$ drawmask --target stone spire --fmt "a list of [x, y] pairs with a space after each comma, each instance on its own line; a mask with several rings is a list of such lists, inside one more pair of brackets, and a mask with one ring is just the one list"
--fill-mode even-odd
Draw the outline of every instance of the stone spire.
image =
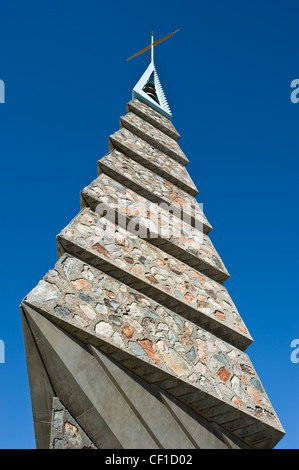
[[284, 431], [245, 349], [252, 343], [252, 338], [224, 284], [229, 275], [209, 236], [212, 228], [196, 199], [197, 190], [186, 169], [188, 160], [178, 144], [180, 136], [164, 113], [136, 98], [128, 103], [126, 113], [120, 120], [120, 129], [109, 137], [109, 152], [99, 161], [97, 178], [81, 191], [81, 211], [57, 236], [58, 262], [21, 303], [21, 310], [37, 448], [89, 448], [128, 449], [257, 448], [273, 448], [284, 435]]

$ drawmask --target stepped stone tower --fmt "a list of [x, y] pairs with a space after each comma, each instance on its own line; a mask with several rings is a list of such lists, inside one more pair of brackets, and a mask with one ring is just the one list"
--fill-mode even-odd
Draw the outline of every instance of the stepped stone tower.
[[229, 275], [209, 237], [212, 228], [195, 198], [198, 192], [186, 169], [188, 161], [177, 142], [180, 136], [170, 121], [171, 113], [154, 67], [152, 63], [134, 89], [133, 98], [127, 105], [126, 115], [120, 118], [120, 129], [109, 137], [109, 153], [98, 161], [98, 177], [81, 192], [81, 211], [57, 237], [58, 259], [56, 264], [22, 302], [21, 311], [37, 448], [173, 449], [273, 448], [284, 435], [284, 431], [245, 349], [253, 342], [250, 334], [224, 285]]

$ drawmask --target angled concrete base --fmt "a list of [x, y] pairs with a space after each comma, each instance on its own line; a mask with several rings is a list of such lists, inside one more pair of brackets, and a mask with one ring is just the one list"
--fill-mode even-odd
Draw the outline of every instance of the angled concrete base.
[[[208, 422], [164, 392], [158, 386], [148, 384], [121, 366], [91, 345], [84, 345], [31, 308], [26, 305], [22, 315], [31, 386], [33, 402], [42, 406], [34, 406], [36, 429], [40, 438], [37, 442], [37, 448], [69, 448], [149, 449], [248, 448], [245, 444], [235, 438], [219, 426]], [[60, 417], [63, 413], [67, 413], [68, 419]], [[68, 444], [71, 435], [72, 447]], [[68, 423], [66, 430], [62, 425]], [[44, 393], [48, 398], [45, 402]], [[54, 410], [57, 414], [54, 420]]]

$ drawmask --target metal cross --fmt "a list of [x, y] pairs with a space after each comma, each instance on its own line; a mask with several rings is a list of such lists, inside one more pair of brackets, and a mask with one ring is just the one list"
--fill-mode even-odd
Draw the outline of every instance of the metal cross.
[[144, 52], [145, 52], [150, 49], [151, 49], [151, 62], [154, 63], [154, 47], [170, 37], [174, 34], [181, 30], [179, 30], [179, 29], [173, 32], [154, 42], [153, 35], [153, 31], [151, 34], [151, 44], [145, 48], [138, 52], [134, 54], [134, 55], [127, 59], [127, 61], [132, 59], [132, 58], [136, 57]]

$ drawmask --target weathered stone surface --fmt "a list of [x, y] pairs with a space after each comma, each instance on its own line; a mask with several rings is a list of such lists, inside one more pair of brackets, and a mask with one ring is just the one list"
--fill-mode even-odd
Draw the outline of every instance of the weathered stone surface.
[[[247, 355], [243, 351], [253, 341], [227, 291], [222, 285], [228, 274], [207, 234], [212, 229], [194, 197], [198, 192], [185, 168], [188, 160], [177, 143], [179, 135], [169, 121], [138, 100], [128, 103], [127, 115], [120, 118], [120, 130], [109, 138], [109, 154], [98, 162], [99, 177], [81, 192], [81, 211], [57, 237], [58, 263], [22, 302], [21, 312], [31, 392], [37, 447], [46, 448], [50, 440], [51, 448], [148, 448], [273, 448], [285, 433]], [[173, 204], [189, 212], [190, 221], [183, 220], [166, 205]], [[202, 222], [204, 234], [197, 230], [196, 217]], [[100, 205], [107, 213], [98, 211]], [[53, 396], [55, 401], [51, 419]]]
[[[173, 309], [225, 339], [229, 338], [232, 343], [241, 349], [245, 349], [253, 341], [225, 287], [185, 264], [168, 255], [163, 251], [120, 227], [116, 228], [113, 223], [88, 209], [84, 209], [58, 236], [58, 242], [67, 251], [71, 251], [95, 265], [121, 279], [126, 278], [126, 283], [130, 282], [146, 293], [167, 306], [171, 304]], [[215, 315], [219, 311], [224, 314], [222, 319]]]
[[96, 449], [96, 447], [64, 406], [56, 396], [53, 399], [52, 422], [50, 444], [50, 449]]
[[101, 171], [109, 175], [116, 180], [152, 201], [162, 204], [169, 205], [177, 205], [180, 210], [184, 212], [185, 220], [193, 226], [196, 226], [196, 220], [203, 220], [206, 234], [210, 229], [210, 225], [203, 213], [196, 199], [184, 191], [140, 164], [116, 150], [113, 150], [99, 161], [98, 164]]
[[148, 122], [155, 127], [176, 141], [178, 141], [180, 137], [179, 133], [176, 130], [170, 120], [161, 114], [137, 99], [134, 99], [127, 104], [127, 112], [132, 112], [136, 114], [144, 120]]
[[209, 237], [173, 215], [162, 207], [149, 201], [130, 189], [103, 173], [81, 192], [85, 204], [100, 215], [107, 211], [111, 212], [111, 216], [124, 228], [146, 239], [170, 254], [175, 253], [177, 258], [194, 267], [222, 284], [229, 276], [225, 267]]
[[187, 158], [183, 152], [178, 144], [171, 138], [135, 114], [131, 112], [120, 118], [120, 127], [125, 127], [136, 135], [155, 147], [165, 153], [169, 156], [183, 165], [185, 165], [189, 162]]
[[186, 168], [176, 161], [144, 140], [125, 128], [122, 128], [109, 137], [110, 145], [110, 150], [116, 148], [126, 155], [130, 157], [164, 178], [179, 187], [193, 196], [197, 195], [198, 191], [186, 169]]
[[[57, 263], [54, 270], [56, 275], [47, 274], [42, 282], [58, 289], [60, 293], [55, 304], [52, 300], [40, 299], [38, 285], [24, 300], [25, 304], [44, 312], [44, 314], [67, 329], [81, 340], [86, 340], [86, 334], [89, 334], [88, 342], [98, 345], [95, 339], [100, 339], [115, 349], [105, 350], [108, 355], [116, 349], [136, 357], [173, 377], [178, 378], [193, 389], [192, 405], [205, 415], [204, 397], [198, 394], [198, 405], [195, 405], [197, 392], [203, 392], [225, 404], [225, 412], [237, 410], [256, 419], [258, 414], [258, 421], [280, 431], [281, 426], [247, 354], [239, 350], [160, 305], [156, 302], [86, 263], [65, 254]], [[190, 389], [185, 389], [184, 395], [180, 391], [180, 381], [174, 388], [174, 382], [170, 381], [168, 385], [159, 379], [159, 386], [164, 387], [163, 382], [169, 392], [189, 406]], [[89, 272], [88, 284], [82, 298], [76, 282]], [[76, 322], [75, 315], [80, 315], [88, 324], [83, 328]], [[86, 315], [82, 307], [86, 305], [94, 311], [93, 319]], [[54, 306], [68, 308], [71, 313], [67, 318]], [[99, 313], [98, 304], [108, 307], [106, 313]], [[74, 295], [78, 302], [69, 304], [68, 295]], [[55, 426], [61, 426], [62, 419], [60, 415], [56, 417]], [[127, 361], [126, 357], [117, 356], [120, 361]], [[140, 365], [136, 363], [141, 376], [143, 375]], [[119, 318], [118, 322], [113, 321], [115, 316]], [[68, 267], [72, 264], [71, 273]], [[144, 376], [147, 381], [150, 376]], [[214, 401], [211, 406], [216, 406]]]
[[[76, 440], [77, 429], [82, 430], [99, 449], [116, 449], [127, 448], [151, 449], [232, 448], [248, 448], [244, 441], [237, 438], [216, 423], [210, 423], [196, 412], [187, 407], [156, 385], [147, 383], [140, 377], [132, 373], [91, 344], [86, 345], [27, 305], [25, 314], [30, 326], [31, 334], [38, 345], [38, 355], [42, 357], [45, 369], [50, 373], [53, 386], [61, 400], [52, 406], [53, 400], [50, 401], [51, 413], [53, 408], [60, 413], [64, 411], [59, 402], [64, 403], [69, 413], [76, 421], [68, 420], [66, 436], [62, 433], [65, 420], [59, 415], [56, 422], [60, 448], [68, 448], [67, 436], [71, 433], [71, 441]], [[258, 446], [269, 446], [269, 438]], [[41, 420], [40, 411], [37, 407], [37, 420]], [[51, 441], [49, 432], [46, 449]], [[31, 367], [32, 356], [28, 358]], [[82, 441], [85, 436], [80, 432]]]

